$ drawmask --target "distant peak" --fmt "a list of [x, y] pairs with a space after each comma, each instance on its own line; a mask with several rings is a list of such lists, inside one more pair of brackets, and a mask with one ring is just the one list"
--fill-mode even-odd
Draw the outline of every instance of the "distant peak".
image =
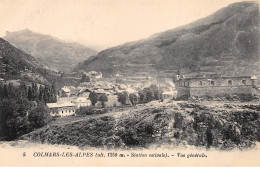
[[34, 32], [27, 28], [26, 29], [22, 29], [24, 30], [9, 32], [11, 31], [6, 31], [6, 35], [11, 34], [31, 34]]
[[23, 30], [20, 31], [23, 32], [33, 32], [29, 29], [27, 28]]
[[29, 29], [27, 27], [26, 29], [19, 31], [17, 31], [17, 33], [30, 34], [34, 32]]

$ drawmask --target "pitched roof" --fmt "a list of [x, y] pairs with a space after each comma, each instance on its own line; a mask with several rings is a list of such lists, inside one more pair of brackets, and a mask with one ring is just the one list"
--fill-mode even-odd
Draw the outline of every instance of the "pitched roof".
[[104, 93], [105, 95], [106, 91], [103, 89], [98, 89], [94, 91], [99, 94], [103, 94]]
[[68, 87], [65, 87], [61, 88], [64, 92], [70, 92], [71, 91]]
[[71, 107], [75, 106], [75, 104], [70, 102], [64, 102], [60, 103], [47, 103], [46, 105], [50, 108], [58, 108], [67, 107]]

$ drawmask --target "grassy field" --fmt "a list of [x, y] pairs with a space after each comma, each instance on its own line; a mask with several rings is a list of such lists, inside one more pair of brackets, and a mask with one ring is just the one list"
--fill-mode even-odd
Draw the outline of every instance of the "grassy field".
[[154, 102], [144, 105], [139, 105], [135, 107], [121, 108], [105, 114], [99, 115], [94, 115], [82, 117], [62, 117], [52, 121], [46, 126], [21, 137], [21, 139], [33, 142], [47, 144], [59, 144], [75, 146], [82, 148], [121, 149], [144, 148], [151, 148], [166, 147], [170, 148], [195, 146], [193, 147], [212, 148], [223, 150], [237, 149], [245, 149], [254, 147], [256, 142], [260, 140], [260, 113], [260, 106], [259, 102], [236, 103], [237, 102], [210, 102], [194, 103], [182, 101], [177, 102], [173, 101], [167, 101], [162, 103]]

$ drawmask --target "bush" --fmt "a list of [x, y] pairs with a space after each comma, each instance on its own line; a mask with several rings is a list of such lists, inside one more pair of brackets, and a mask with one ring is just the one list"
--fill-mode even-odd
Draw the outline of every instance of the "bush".
[[129, 96], [129, 98], [131, 102], [132, 105], [136, 105], [137, 101], [138, 103], [138, 98], [135, 94], [131, 93]]
[[105, 102], [109, 101], [108, 100], [108, 98], [106, 94], [102, 94], [99, 98], [99, 100], [101, 103], [102, 104], [102, 108], [106, 107], [105, 106]]
[[46, 107], [42, 106], [43, 107], [38, 107], [30, 111], [29, 116], [28, 114], [28, 119], [30, 123], [30, 125], [32, 128], [33, 129], [42, 127], [48, 123], [50, 119], [50, 116], [48, 111]]
[[118, 96], [118, 103], [119, 101], [122, 105], [126, 105], [126, 102], [128, 98], [128, 96], [127, 92], [121, 92], [123, 93], [119, 93]]
[[93, 108], [94, 107], [88, 106], [84, 106], [86, 107], [80, 107], [76, 112], [77, 115], [93, 115], [95, 111]]

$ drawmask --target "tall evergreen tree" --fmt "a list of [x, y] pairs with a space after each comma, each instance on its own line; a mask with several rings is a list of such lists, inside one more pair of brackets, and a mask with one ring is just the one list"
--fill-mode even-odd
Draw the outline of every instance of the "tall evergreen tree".
[[8, 97], [8, 88], [6, 84], [3, 86], [3, 97], [6, 98]]
[[4, 98], [3, 97], [4, 86], [1, 82], [0, 84], [0, 99]]
[[27, 98], [27, 88], [24, 82], [22, 81], [20, 84], [19, 89], [18, 93], [19, 91], [19, 97], [23, 98]]
[[44, 87], [41, 85], [39, 89], [39, 97], [38, 98], [40, 102], [44, 102]]
[[39, 93], [38, 95], [38, 91], [37, 84], [33, 82], [32, 85], [32, 100], [37, 100]]
[[33, 100], [32, 89], [31, 85], [30, 87], [29, 85], [28, 92], [28, 98], [31, 102]]
[[51, 92], [51, 100], [50, 101], [54, 103], [57, 102], [57, 96], [56, 98], [57, 93], [56, 95], [56, 89], [54, 84], [52, 84], [50, 94]]

